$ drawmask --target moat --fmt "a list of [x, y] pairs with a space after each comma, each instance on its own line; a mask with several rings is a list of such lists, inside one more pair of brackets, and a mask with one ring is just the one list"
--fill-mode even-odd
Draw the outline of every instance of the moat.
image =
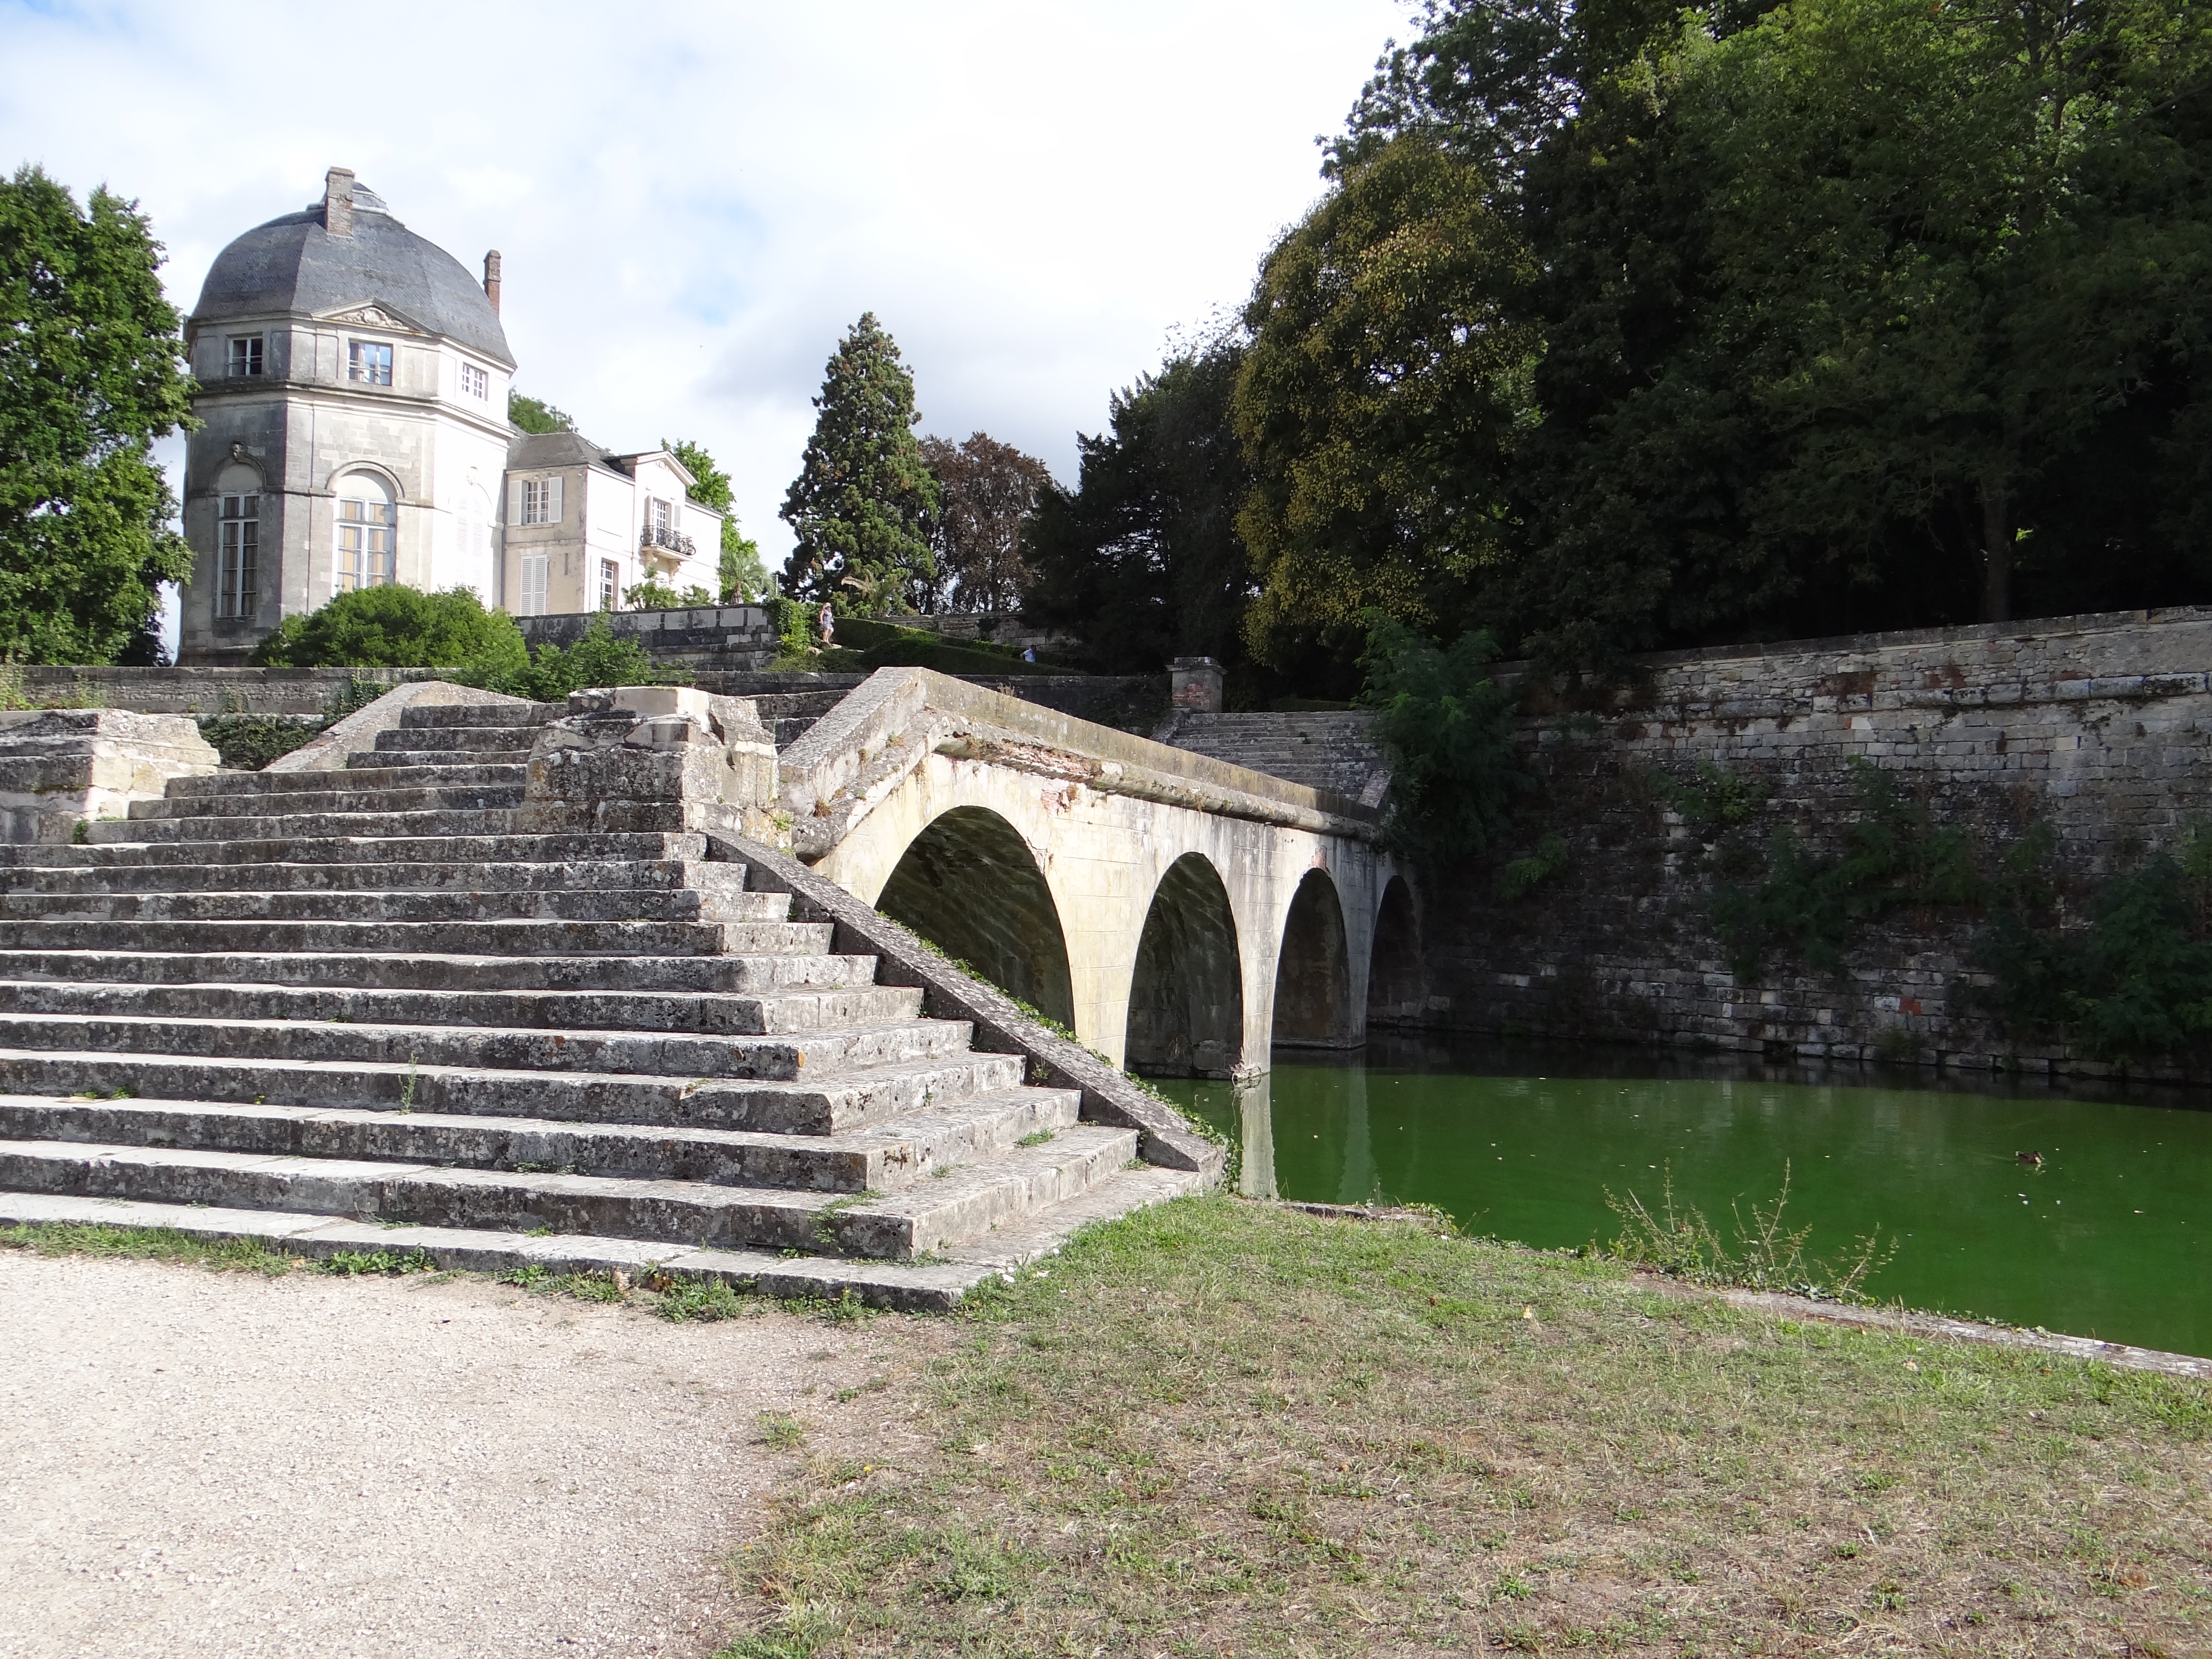
[[1835, 1257], [1876, 1226], [1900, 1248], [1868, 1288], [1879, 1299], [2199, 1355], [2212, 1354], [2212, 1117], [2203, 1096], [2136, 1090], [2096, 1097], [1911, 1072], [1802, 1072], [1694, 1061], [1634, 1049], [1516, 1048], [1378, 1035], [1364, 1052], [1340, 1060], [1284, 1050], [1258, 1089], [1168, 1079], [1160, 1086], [1240, 1144], [1245, 1191], [1303, 1200], [1430, 1202], [1449, 1212], [1465, 1231], [1551, 1248], [1581, 1246], [1619, 1231], [1605, 1195], [1632, 1190], [1656, 1209], [1663, 1174], [1671, 1171], [1675, 1192], [1729, 1231], [1730, 1204], [1771, 1201], [1790, 1170], [1790, 1218], [1813, 1230], [1808, 1255]]

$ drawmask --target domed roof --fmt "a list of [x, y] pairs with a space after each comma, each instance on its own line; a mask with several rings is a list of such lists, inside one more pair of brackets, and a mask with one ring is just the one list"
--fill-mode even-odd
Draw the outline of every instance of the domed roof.
[[351, 187], [352, 234], [335, 236], [325, 228], [324, 203], [274, 219], [236, 238], [216, 257], [190, 319], [195, 327], [230, 319], [279, 313], [317, 314], [378, 301], [422, 329], [446, 337], [512, 369], [514, 364], [498, 317], [483, 289], [453, 256], [404, 228], [375, 193], [357, 183]]

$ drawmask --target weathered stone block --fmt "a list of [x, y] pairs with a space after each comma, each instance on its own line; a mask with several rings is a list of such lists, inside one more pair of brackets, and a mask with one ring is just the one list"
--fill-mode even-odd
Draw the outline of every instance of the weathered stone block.
[[131, 802], [161, 799], [169, 779], [209, 774], [219, 769], [219, 757], [187, 716], [102, 709], [0, 712], [0, 842], [66, 843], [88, 818], [126, 817]]

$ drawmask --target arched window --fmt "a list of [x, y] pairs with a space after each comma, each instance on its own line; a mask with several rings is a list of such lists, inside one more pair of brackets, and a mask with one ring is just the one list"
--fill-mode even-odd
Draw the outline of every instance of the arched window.
[[333, 580], [333, 595], [394, 582], [396, 568], [396, 508], [391, 489], [374, 474], [357, 472], [346, 475], [337, 482], [337, 538]]
[[216, 562], [214, 616], [226, 619], [249, 618], [254, 615], [258, 600], [258, 563], [260, 507], [259, 477], [253, 468], [239, 461], [224, 468], [218, 479], [218, 537]]

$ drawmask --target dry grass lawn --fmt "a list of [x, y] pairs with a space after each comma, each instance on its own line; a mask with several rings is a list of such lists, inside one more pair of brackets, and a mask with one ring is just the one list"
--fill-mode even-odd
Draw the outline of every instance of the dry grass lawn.
[[1182, 1201], [1090, 1232], [1056, 1261], [972, 1305], [915, 1401], [933, 1451], [880, 1465], [799, 1451], [777, 1524], [734, 1558], [760, 1618], [729, 1659], [829, 1654], [1264, 1655], [1436, 1653], [2184, 1655], [2212, 1653], [2212, 1389], [2014, 1350], [1786, 1322], [1700, 1297], [1662, 1294], [1612, 1265], [1212, 1198]]

